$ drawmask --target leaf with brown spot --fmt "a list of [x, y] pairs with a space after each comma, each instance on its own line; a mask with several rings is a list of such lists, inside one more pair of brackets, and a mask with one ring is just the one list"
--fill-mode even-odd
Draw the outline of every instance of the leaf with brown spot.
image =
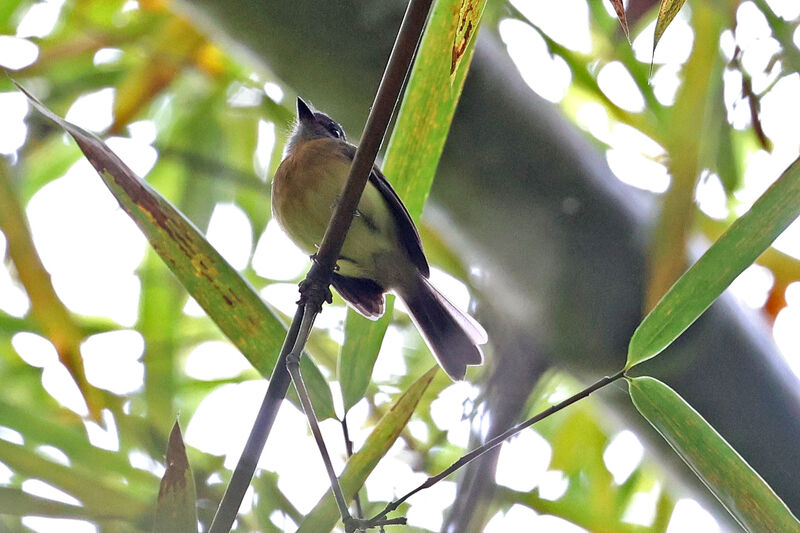
[[196, 496], [195, 485], [178, 422], [175, 422], [169, 438], [166, 457], [166, 471], [161, 481], [153, 533], [197, 533]]
[[626, 14], [625, 8], [622, 0], [610, 0], [611, 3], [618, 17], [618, 19], [629, 44], [631, 43], [629, 29]]
[[480, 25], [480, 21], [486, 4], [485, 0], [462, 0], [459, 9], [451, 53], [451, 64], [450, 71], [451, 81], [459, 66], [467, 50], [468, 46]]
[[[260, 298], [255, 290], [217, 251], [188, 219], [145, 181], [140, 178], [98, 137], [60, 118], [15, 82], [36, 109], [61, 127], [74, 138], [80, 148], [124, 210], [139, 227], [155, 250], [188, 292], [222, 331], [262, 375], [269, 376], [274, 366], [286, 332], [285, 327]], [[316, 390], [312, 395], [316, 401], [324, 401], [325, 405], [314, 404], [318, 412], [333, 413], [331, 390], [326, 383], [324, 389]]]
[[686, 0], [662, 0], [660, 6], [654, 35], [653, 54], [657, 45], [664, 32], [669, 25], [680, 10]]

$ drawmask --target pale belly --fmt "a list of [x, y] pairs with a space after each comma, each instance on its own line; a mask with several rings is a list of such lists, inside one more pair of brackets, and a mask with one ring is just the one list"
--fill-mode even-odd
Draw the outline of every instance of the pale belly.
[[[337, 263], [339, 274], [352, 277], [362, 277], [376, 280], [384, 286], [392, 285], [387, 268], [392, 262], [408, 260], [399, 248], [394, 221], [381, 195], [372, 185], [368, 183], [346, 238]], [[332, 215], [339, 192], [339, 181], [327, 179], [316, 183], [312, 191], [306, 188], [302, 194], [288, 195], [292, 200], [285, 200], [286, 194], [273, 195], [273, 214], [292, 241], [306, 253], [311, 255], [317, 252]]]

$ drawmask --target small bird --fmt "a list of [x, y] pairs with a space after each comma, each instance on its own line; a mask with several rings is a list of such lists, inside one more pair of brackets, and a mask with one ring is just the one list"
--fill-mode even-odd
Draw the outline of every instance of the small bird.
[[[454, 380], [464, 380], [467, 365], [479, 365], [484, 361], [480, 345], [487, 342], [486, 332], [473, 318], [461, 312], [429, 283], [429, 269], [418, 232], [405, 206], [377, 166], [373, 168], [340, 253], [331, 283], [340, 295], [361, 314], [375, 320], [384, 313], [384, 293], [391, 290], [404, 301], [412, 318], [443, 369]], [[298, 97], [296, 123], [287, 145], [286, 154], [272, 181], [272, 213], [287, 235], [306, 253], [314, 254], [319, 246], [344, 186], [357, 148], [348, 142], [341, 126], [326, 114], [314, 111]]]

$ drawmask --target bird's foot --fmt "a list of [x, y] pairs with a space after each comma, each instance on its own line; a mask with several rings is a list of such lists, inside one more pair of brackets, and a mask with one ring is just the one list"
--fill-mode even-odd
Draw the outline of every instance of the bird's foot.
[[318, 264], [314, 262], [312, 267], [304, 280], [300, 282], [299, 286], [300, 298], [296, 303], [299, 305], [309, 306], [318, 313], [321, 309], [323, 303], [332, 303], [332, 293], [329, 287], [330, 281], [330, 275], [318, 268]]

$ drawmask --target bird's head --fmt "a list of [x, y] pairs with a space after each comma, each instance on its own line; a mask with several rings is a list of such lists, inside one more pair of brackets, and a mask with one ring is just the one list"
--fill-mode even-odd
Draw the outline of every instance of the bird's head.
[[341, 126], [326, 114], [314, 110], [299, 97], [297, 99], [297, 119], [292, 133], [289, 140], [287, 149], [291, 152], [294, 147], [301, 143], [321, 138], [331, 138], [346, 141], [346, 136]]

